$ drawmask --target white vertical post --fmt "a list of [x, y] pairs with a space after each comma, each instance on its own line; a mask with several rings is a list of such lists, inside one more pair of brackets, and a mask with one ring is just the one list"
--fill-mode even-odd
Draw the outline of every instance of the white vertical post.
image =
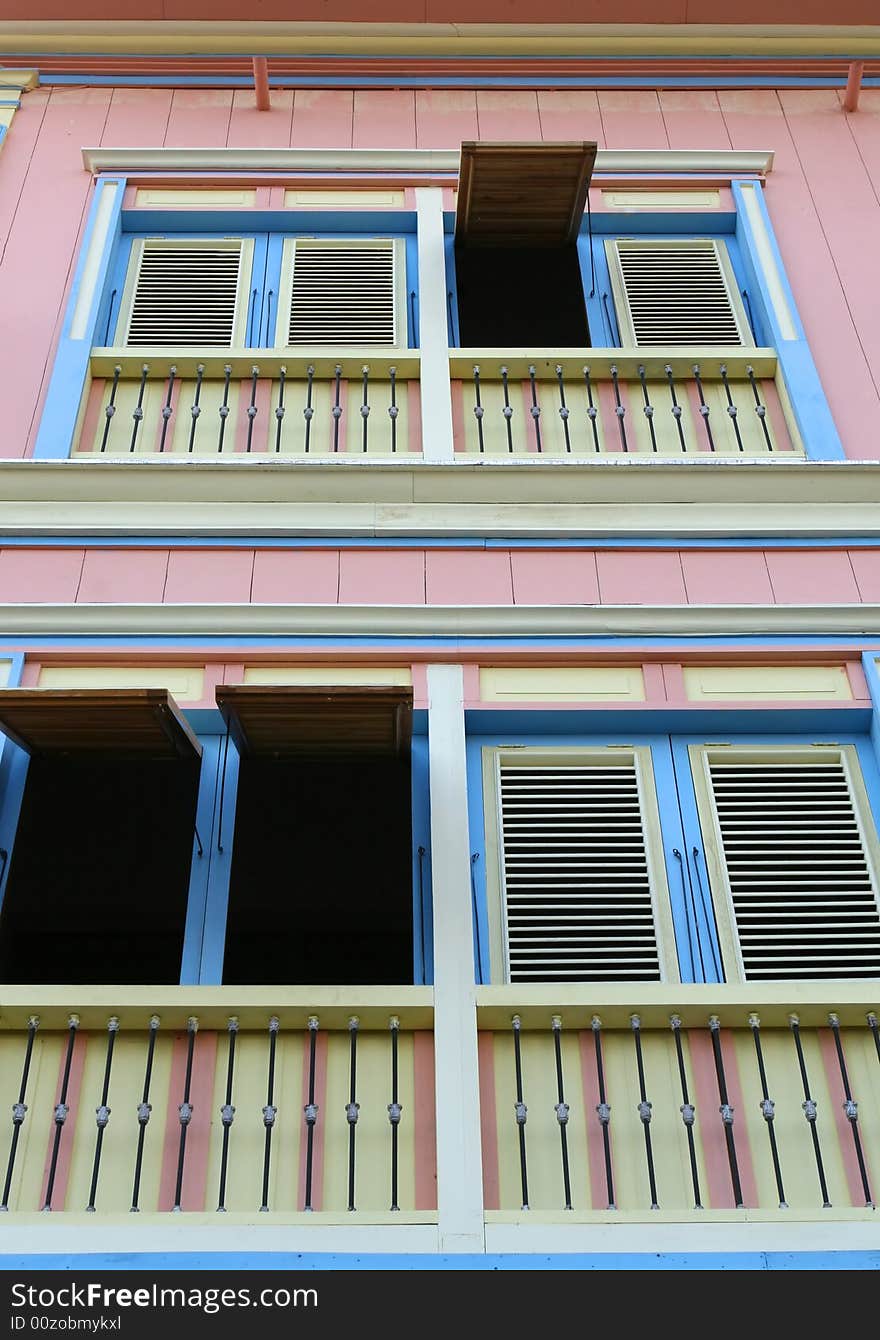
[[447, 284], [444, 243], [442, 187], [419, 187], [415, 189], [417, 217], [419, 305], [420, 384], [423, 458], [427, 461], [451, 461], [453, 457], [453, 434], [447, 323]]
[[440, 1252], [484, 1252], [484, 1235], [478, 1056], [467, 797], [463, 682], [461, 665], [427, 666], [433, 912], [436, 1103], [439, 1240]]

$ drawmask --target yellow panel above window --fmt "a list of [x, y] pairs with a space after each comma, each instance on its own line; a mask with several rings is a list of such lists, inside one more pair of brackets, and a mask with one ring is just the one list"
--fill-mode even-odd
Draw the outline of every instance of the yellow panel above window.
[[646, 696], [642, 668], [637, 666], [588, 666], [584, 667], [499, 667], [482, 669], [480, 675], [481, 701], [562, 701], [566, 702], [617, 701], [644, 701]]
[[368, 666], [341, 666], [328, 664], [324, 665], [257, 665], [245, 667], [243, 679], [244, 684], [261, 685], [324, 685], [333, 686], [356, 685], [375, 685], [408, 686], [413, 682], [410, 667]]
[[691, 700], [852, 700], [854, 694], [844, 665], [830, 666], [691, 666], [684, 669], [685, 694]]
[[602, 191], [603, 203], [610, 209], [631, 211], [674, 210], [716, 209], [720, 207], [720, 191], [716, 189], [684, 190], [638, 190], [616, 189]]
[[204, 695], [204, 668], [188, 666], [119, 666], [99, 665], [85, 666], [65, 665], [41, 666], [37, 687], [43, 689], [166, 688], [179, 702], [200, 701]]
[[253, 207], [256, 202], [256, 189], [243, 188], [193, 189], [184, 190], [155, 188], [137, 188], [135, 202], [137, 207], [177, 207], [190, 209], [196, 206], [205, 207]]
[[402, 189], [372, 190], [345, 190], [289, 189], [284, 192], [284, 207], [303, 207], [360, 208], [403, 207], [406, 195]]
[[11, 660], [0, 660], [0, 687], [4, 687], [8, 684], [12, 665]]

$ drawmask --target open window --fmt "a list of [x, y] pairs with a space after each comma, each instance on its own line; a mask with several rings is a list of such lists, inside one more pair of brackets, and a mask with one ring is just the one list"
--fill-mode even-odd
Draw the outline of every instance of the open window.
[[179, 982], [199, 780], [200, 748], [167, 690], [153, 689], [66, 690], [12, 689], [0, 691], [0, 729], [30, 755], [26, 781], [0, 918], [0, 979], [8, 983], [47, 982], [63, 984], [136, 983], [170, 984]]
[[247, 686], [220, 686], [216, 698], [240, 757], [223, 972], [223, 983], [402, 984], [413, 981], [413, 944], [411, 778], [412, 690], [374, 686], [334, 688]]

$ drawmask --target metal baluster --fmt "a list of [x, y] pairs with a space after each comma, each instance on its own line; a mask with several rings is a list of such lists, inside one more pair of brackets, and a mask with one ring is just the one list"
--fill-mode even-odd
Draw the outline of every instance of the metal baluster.
[[557, 1102], [554, 1107], [560, 1131], [562, 1166], [565, 1203], [565, 1210], [572, 1210], [569, 1158], [567, 1140], [567, 1124], [569, 1119], [570, 1109], [564, 1098], [564, 1089], [561, 1044], [562, 1021], [560, 1015], [553, 1015], [551, 1021], [554, 1043], [557, 1089]]
[[808, 1077], [800, 1034], [798, 1014], [789, 1014], [789, 1022], [794, 1039], [804, 1093], [803, 1111], [810, 1128], [824, 1208], [831, 1208], [831, 1203], [829, 1199], [817, 1127], [817, 1104], [811, 1097]]
[[561, 365], [557, 364], [555, 368], [558, 384], [560, 401], [559, 414], [562, 421], [565, 441], [565, 447], [566, 453], [571, 453], [571, 447], [569, 425], [570, 411], [566, 405], [563, 373], [563, 369]]
[[600, 1102], [597, 1106], [596, 1110], [602, 1131], [607, 1194], [608, 1202], [607, 1209], [616, 1209], [614, 1194], [610, 1141], [610, 1124], [611, 1108], [606, 1096], [601, 1038], [601, 1018], [597, 1015], [593, 1015], [591, 1022], [595, 1045], [597, 1077]]
[[356, 1128], [360, 1107], [356, 1099], [356, 1081], [357, 1041], [359, 1022], [358, 1016], [352, 1016], [348, 1022], [350, 1038], [350, 1085], [349, 1100], [345, 1108], [349, 1132], [348, 1167], [348, 1211], [355, 1211], [355, 1146]]
[[172, 401], [173, 393], [173, 388], [177, 373], [176, 365], [172, 365], [169, 370], [166, 397], [161, 413], [163, 421], [159, 449], [159, 453], [164, 453], [166, 438], [170, 420], [173, 413]]
[[239, 1029], [239, 1019], [235, 1016], [230, 1016], [227, 1021], [228, 1037], [227, 1068], [225, 1096], [224, 1103], [220, 1110], [223, 1129], [217, 1212], [226, 1212], [226, 1192], [229, 1142], [236, 1109], [232, 1102], [233, 1093], [234, 1066], [236, 1041]]
[[193, 1106], [190, 1100], [193, 1060], [195, 1040], [198, 1029], [198, 1019], [194, 1016], [190, 1016], [187, 1021], [188, 1040], [183, 1099], [178, 1106], [180, 1132], [173, 1212], [180, 1212], [181, 1206], [187, 1132], [193, 1113]]
[[0, 1211], [8, 1211], [13, 1175], [21, 1129], [28, 1110], [25, 1100], [35, 1036], [39, 1026], [39, 1016], [31, 1015], [28, 1020], [28, 1033], [18, 1098], [12, 1107], [13, 1117], [13, 1127], [2, 1200]]
[[762, 1091], [762, 1099], [759, 1106], [767, 1127], [780, 1209], [788, 1208], [785, 1197], [774, 1125], [775, 1111], [775, 1104], [769, 1097], [767, 1080], [760, 1037], [760, 1019], [757, 1013], [751, 1013], [748, 1018], [754, 1041]]
[[528, 369], [530, 382], [531, 396], [531, 404], [530, 413], [533, 420], [536, 444], [536, 450], [538, 454], [542, 454], [542, 446], [540, 428], [540, 408], [537, 401], [536, 380], [536, 368], [531, 364]]
[[253, 364], [251, 375], [251, 391], [250, 402], [247, 409], [248, 425], [246, 447], [246, 453], [251, 453], [254, 424], [258, 411], [256, 404], [256, 393], [259, 374], [259, 367]]
[[116, 412], [116, 407], [115, 403], [120, 375], [122, 370], [121, 365], [117, 364], [114, 368], [114, 373], [109, 400], [104, 409], [105, 419], [100, 450], [101, 453], [105, 452], [108, 440], [111, 422]]
[[610, 368], [615, 398], [615, 412], [617, 419], [622, 446], [624, 453], [628, 453], [628, 446], [624, 422], [625, 414], [625, 409], [622, 404], [619, 387], [619, 377], [617, 365], [612, 364]]
[[391, 403], [388, 410], [391, 428], [391, 452], [396, 454], [397, 436], [397, 421], [399, 413], [396, 398], [396, 376], [397, 372], [396, 367], [390, 367], [389, 372]]
[[224, 383], [222, 403], [218, 411], [220, 421], [218, 441], [218, 454], [222, 453], [224, 441], [226, 424], [230, 411], [228, 403], [232, 368], [228, 363], [224, 368]]
[[686, 1131], [693, 1190], [694, 1194], [694, 1209], [702, 1208], [694, 1135], [695, 1113], [695, 1106], [690, 1102], [681, 1036], [682, 1021], [679, 1015], [673, 1013], [670, 1017], [670, 1025], [674, 1036], [682, 1099], [680, 1110]]
[[131, 1211], [139, 1212], [139, 1196], [146, 1128], [153, 1108], [149, 1101], [152, 1071], [156, 1039], [160, 1023], [160, 1016], [154, 1015], [150, 1018], [148, 1047], [142, 1098], [137, 1110], [139, 1128], [135, 1164]]
[[527, 1162], [525, 1130], [528, 1110], [523, 1098], [523, 1088], [521, 1054], [521, 1019], [519, 1015], [514, 1015], [511, 1021], [513, 1032], [516, 1084], [515, 1116], [518, 1130], [522, 1199], [522, 1209], [529, 1209]]
[[275, 448], [276, 454], [280, 453], [283, 423], [285, 413], [284, 398], [284, 392], [287, 373], [286, 366], [281, 366], [279, 373], [279, 389], [278, 404], [275, 409], [276, 427], [276, 433]]
[[[696, 961], [694, 951], [694, 935], [696, 935], [696, 941], [700, 956], [701, 970], [701, 980], [705, 982], [705, 972], [703, 965], [701, 945], [698, 932], [695, 903], [692, 888], [689, 890], [689, 881], [682, 852], [677, 848], [672, 848], [673, 857], [679, 862], [681, 880], [682, 896], [682, 902], [684, 910], [690, 962], [692, 974], [695, 976]], [[693, 908], [694, 923], [692, 932], [691, 916], [688, 906], [688, 891]]]
[[752, 365], [748, 365], [746, 369], [755, 400], [755, 412], [761, 424], [768, 451], [774, 451], [767, 424], [767, 410], [761, 400]]
[[840, 1034], [839, 1016], [832, 1012], [827, 1016], [833, 1035], [845, 1098], [842, 1107], [851, 1128], [860, 1175], [867, 1208], [874, 1208], [858, 1125], [858, 1105], [853, 1099]]
[[341, 366], [337, 365], [334, 370], [335, 388], [335, 400], [331, 412], [333, 420], [333, 453], [338, 452], [339, 446], [339, 435], [340, 419], [343, 411], [340, 403], [341, 387], [341, 375], [342, 371]]
[[653, 422], [654, 409], [650, 402], [646, 379], [646, 373], [644, 365], [640, 364], [637, 370], [641, 385], [644, 403], [643, 408], [643, 412], [648, 421], [652, 445], [652, 450], [655, 454], [658, 450]]
[[[269, 1046], [267, 1088], [267, 1100], [262, 1110], [264, 1129], [264, 1152], [262, 1186], [261, 1212], [268, 1212], [268, 1201], [272, 1135], [277, 1114], [277, 1108], [274, 1103], [275, 1068], [277, 1039], [280, 1026], [279, 1017], [272, 1015], [269, 1020]], [[311, 1169], [309, 1166], [309, 1184]]]
[[71, 1013], [68, 1020], [68, 1039], [59, 1100], [54, 1109], [54, 1136], [44, 1203], [42, 1207], [43, 1211], [51, 1211], [51, 1203], [54, 1187], [62, 1132], [69, 1112], [67, 1099], [71, 1067], [77, 1031], [80, 1023], [79, 1016]]
[[109, 1088], [114, 1047], [119, 1027], [119, 1020], [117, 1016], [111, 1016], [107, 1023], [108, 1039], [100, 1104], [96, 1110], [97, 1132], [89, 1199], [86, 1211], [94, 1213], [96, 1209], [95, 1205], [98, 1183], [104, 1133], [109, 1121], [111, 1110], [108, 1105]]
[[369, 366], [362, 366], [362, 400], [360, 408], [360, 413], [362, 420], [362, 453], [366, 454], [368, 450], [368, 420], [370, 411], [370, 407], [368, 401], [368, 388]]
[[674, 381], [672, 365], [666, 364], [664, 368], [670, 392], [672, 403], [671, 412], [675, 420], [679, 437], [681, 449], [683, 453], [687, 450], [682, 424], [682, 408], [678, 403]]
[[402, 1112], [402, 1106], [399, 1101], [398, 1082], [398, 1061], [399, 1019], [393, 1015], [388, 1022], [391, 1032], [392, 1087], [392, 1100], [387, 1108], [392, 1133], [391, 1156], [391, 1211], [398, 1211], [398, 1135]]
[[316, 1047], [319, 1021], [315, 1015], [308, 1018], [309, 1040], [309, 1067], [308, 1100], [304, 1108], [304, 1115], [307, 1131], [307, 1139], [305, 1185], [304, 1209], [311, 1212], [313, 1159], [314, 1155], [314, 1133], [319, 1107], [314, 1103], [315, 1093]]
[[719, 1112], [722, 1120], [726, 1144], [734, 1197], [736, 1208], [742, 1208], [743, 1201], [733, 1129], [734, 1117], [734, 1108], [729, 1104], [720, 1037], [720, 1018], [713, 1014], [708, 1021], [711, 1035], [720, 1102]]
[[700, 402], [700, 414], [703, 420], [709, 444], [710, 451], [714, 453], [716, 449], [709, 419], [710, 417], [710, 411], [708, 406], [705, 401], [702, 384], [699, 365], [695, 364], [692, 368]]
[[632, 1014], [630, 1020], [634, 1039], [640, 1092], [640, 1101], [637, 1109], [643, 1126], [651, 1202], [650, 1209], [659, 1209], [650, 1128], [652, 1112], [652, 1104], [647, 1100], [645, 1075], [640, 1026], [641, 1022], [639, 1014]]
[[313, 383], [315, 372], [314, 366], [310, 365], [307, 368], [307, 398], [306, 405], [303, 411], [305, 422], [305, 433], [304, 450], [305, 454], [309, 454], [310, 442], [310, 434], [311, 422], [315, 412], [312, 404], [313, 390]]
[[590, 375], [590, 368], [586, 365], [583, 370], [587, 393], [588, 401], [588, 406], [587, 413], [591, 426], [593, 435], [595, 451], [600, 453], [600, 446], [597, 423], [598, 410], [594, 403]]
[[196, 370], [196, 385], [193, 404], [190, 411], [191, 415], [191, 425], [188, 448], [190, 454], [194, 451], [194, 446], [197, 423], [201, 413], [200, 402], [201, 388], [205, 369], [203, 364], [198, 364]]
[[138, 431], [144, 416], [143, 403], [144, 392], [149, 371], [149, 365], [143, 364], [141, 372], [141, 377], [136, 405], [132, 412], [133, 424], [129, 450], [130, 454], [134, 454]]
[[504, 400], [504, 405], [502, 411], [506, 426], [508, 446], [509, 453], [513, 453], [514, 449], [512, 430], [512, 424], [513, 410], [509, 400], [509, 393], [508, 370], [506, 366], [502, 366], [500, 370], [502, 381]]
[[483, 426], [484, 408], [481, 402], [480, 379], [480, 369], [478, 365], [473, 367], [475, 394], [475, 400], [474, 413], [477, 423], [479, 447], [479, 453], [484, 454], [484, 443]]
[[743, 452], [744, 448], [738, 423], [738, 411], [732, 397], [728, 381], [727, 370], [726, 365], [722, 364], [720, 367], [720, 372], [727, 400], [727, 412], [732, 421], [739, 451]]

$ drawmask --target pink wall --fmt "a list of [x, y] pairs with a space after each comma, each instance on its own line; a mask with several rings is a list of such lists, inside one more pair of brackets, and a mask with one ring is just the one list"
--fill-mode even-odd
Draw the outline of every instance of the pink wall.
[[14, 315], [15, 356], [0, 361], [0, 398], [5, 416], [0, 455], [21, 456], [31, 450], [51, 352], [89, 196], [89, 178], [80, 165], [82, 145], [286, 146], [454, 147], [464, 138], [596, 138], [602, 147], [675, 147], [774, 149], [776, 157], [766, 194], [785, 262], [825, 389], [849, 457], [880, 457], [873, 429], [880, 407], [880, 328], [874, 315], [880, 285], [880, 89], [863, 89], [858, 113], [845, 116], [836, 90], [667, 91], [323, 90], [272, 91], [272, 112], [256, 113], [249, 90], [39, 88], [24, 95], [0, 157], [0, 312]]

